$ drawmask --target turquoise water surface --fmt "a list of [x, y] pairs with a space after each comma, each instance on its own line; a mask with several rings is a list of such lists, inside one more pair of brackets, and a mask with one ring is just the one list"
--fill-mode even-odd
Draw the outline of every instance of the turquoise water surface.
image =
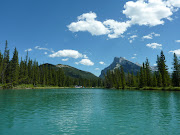
[[180, 135], [180, 92], [150, 91], [142, 91], [118, 90], [96, 89], [44, 89], [42, 90], [0, 90], [0, 135], [60, 135], [58, 134], [67, 135], [75, 134], [80, 135], [84, 135], [88, 134], [93, 135], [118, 135], [125, 134], [142, 135], [140, 134], [149, 135]]

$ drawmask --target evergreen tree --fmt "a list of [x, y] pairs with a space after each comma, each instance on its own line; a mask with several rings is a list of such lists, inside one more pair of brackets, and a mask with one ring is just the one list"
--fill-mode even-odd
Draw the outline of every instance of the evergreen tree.
[[121, 84], [122, 88], [123, 89], [124, 89], [126, 85], [125, 76], [124, 70], [122, 66], [120, 67], [121, 73], [121, 80], [122, 86]]
[[19, 83], [21, 84], [25, 83], [25, 78], [24, 74], [25, 70], [25, 64], [23, 60], [22, 61], [22, 56], [21, 59], [20, 64], [19, 77]]
[[127, 81], [127, 86], [129, 86], [130, 88], [131, 84], [131, 76], [129, 72], [128, 71], [127, 79], [126, 83]]
[[133, 87], [138, 86], [136, 84], [136, 80], [133, 72], [131, 74], [131, 87]]
[[2, 74], [2, 84], [4, 84], [10, 82], [9, 71], [10, 73], [9, 69], [10, 70], [9, 62], [10, 64], [9, 57], [8, 43], [6, 39], [4, 54], [3, 63], [3, 68], [1, 76]]
[[145, 75], [146, 79], [145, 77], [146, 83], [144, 83], [148, 86], [151, 86], [151, 72], [148, 59], [146, 57], [145, 68], [145, 73], [146, 77]]
[[[32, 70], [32, 64], [33, 64], [31, 59], [29, 57], [27, 69], [28, 69], [28, 83], [31, 84], [32, 84], [33, 80], [33, 76], [31, 75], [33, 75]], [[43, 77], [42, 76], [42, 78], [43, 78]]]
[[174, 53], [173, 65], [173, 69], [172, 80], [173, 86], [179, 87], [180, 85], [180, 68], [179, 61], [176, 54]]
[[145, 81], [144, 74], [143, 67], [141, 67], [140, 72], [140, 77], [139, 81], [140, 79], [139, 86], [141, 88], [145, 86]]
[[[154, 71], [152, 84], [153, 87], [157, 87], [157, 82], [156, 73]], [[161, 83], [161, 82], [160, 81], [160, 83]]]
[[112, 73], [109, 69], [107, 72], [107, 75], [105, 76], [106, 86], [108, 88], [112, 88], [113, 86], [113, 80]]
[[2, 77], [3, 65], [3, 56], [0, 51], [0, 83], [2, 83]]
[[163, 51], [161, 51], [161, 53], [160, 57], [158, 56], [157, 55], [157, 60], [158, 72], [159, 70], [161, 77], [162, 75], [162, 86], [164, 87], [169, 85], [170, 83], [170, 77], [169, 77], [167, 65], [165, 64], [166, 62], [165, 57]]
[[163, 86], [162, 79], [161, 71], [160, 73], [159, 71], [158, 78], [158, 86], [161, 87]]
[[18, 84], [19, 76], [19, 63], [18, 52], [16, 48], [14, 50], [13, 57], [11, 61], [11, 81], [13, 85], [17, 85]]

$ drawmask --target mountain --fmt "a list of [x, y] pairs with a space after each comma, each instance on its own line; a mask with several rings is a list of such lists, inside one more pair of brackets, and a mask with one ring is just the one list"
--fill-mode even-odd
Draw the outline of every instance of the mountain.
[[47, 65], [50, 69], [50, 67], [56, 69], [60, 68], [64, 71], [65, 75], [73, 78], [78, 78], [91, 79], [89, 80], [93, 79], [91, 80], [98, 79], [98, 77], [91, 73], [86, 71], [80, 70], [76, 68], [66, 65], [61, 64], [55, 65], [47, 63], [45, 64], [43, 64], [39, 66], [42, 67], [44, 65], [46, 67]]
[[137, 74], [138, 71], [140, 71], [141, 65], [137, 63], [134, 63], [122, 57], [118, 58], [120, 57], [115, 57], [113, 62], [111, 63], [113, 64], [111, 64], [103, 70], [101, 71], [101, 75], [98, 77], [103, 78], [104, 78], [104, 74], [106, 74], [108, 70], [113, 70], [117, 68], [121, 68], [119, 67], [122, 66], [124, 70], [125, 73], [132, 72], [135, 74]]

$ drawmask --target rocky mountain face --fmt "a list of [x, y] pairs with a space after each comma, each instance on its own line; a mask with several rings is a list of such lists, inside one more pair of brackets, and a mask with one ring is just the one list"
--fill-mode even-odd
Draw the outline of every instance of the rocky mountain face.
[[104, 78], [104, 74], [105, 76], [108, 70], [112, 70], [111, 71], [117, 68], [121, 68], [119, 67], [122, 66], [124, 70], [125, 73], [132, 72], [135, 74], [137, 74], [138, 71], [140, 71], [141, 65], [137, 63], [134, 63], [122, 57], [118, 58], [120, 57], [115, 57], [113, 62], [111, 63], [113, 64], [111, 64], [103, 70], [101, 71], [101, 75], [98, 77], [103, 78]]

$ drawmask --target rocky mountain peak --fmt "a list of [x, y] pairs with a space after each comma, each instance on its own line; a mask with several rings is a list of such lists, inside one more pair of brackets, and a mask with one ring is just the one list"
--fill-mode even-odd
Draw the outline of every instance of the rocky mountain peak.
[[103, 70], [102, 69], [100, 77], [103, 78], [105, 74], [106, 74], [108, 70], [112, 70], [111, 71], [115, 69], [120, 68], [122, 66], [124, 70], [125, 73], [132, 72], [135, 74], [140, 70], [141, 66], [128, 60], [123, 57], [115, 57], [113, 62], [111, 63], [113, 64], [111, 64]]

